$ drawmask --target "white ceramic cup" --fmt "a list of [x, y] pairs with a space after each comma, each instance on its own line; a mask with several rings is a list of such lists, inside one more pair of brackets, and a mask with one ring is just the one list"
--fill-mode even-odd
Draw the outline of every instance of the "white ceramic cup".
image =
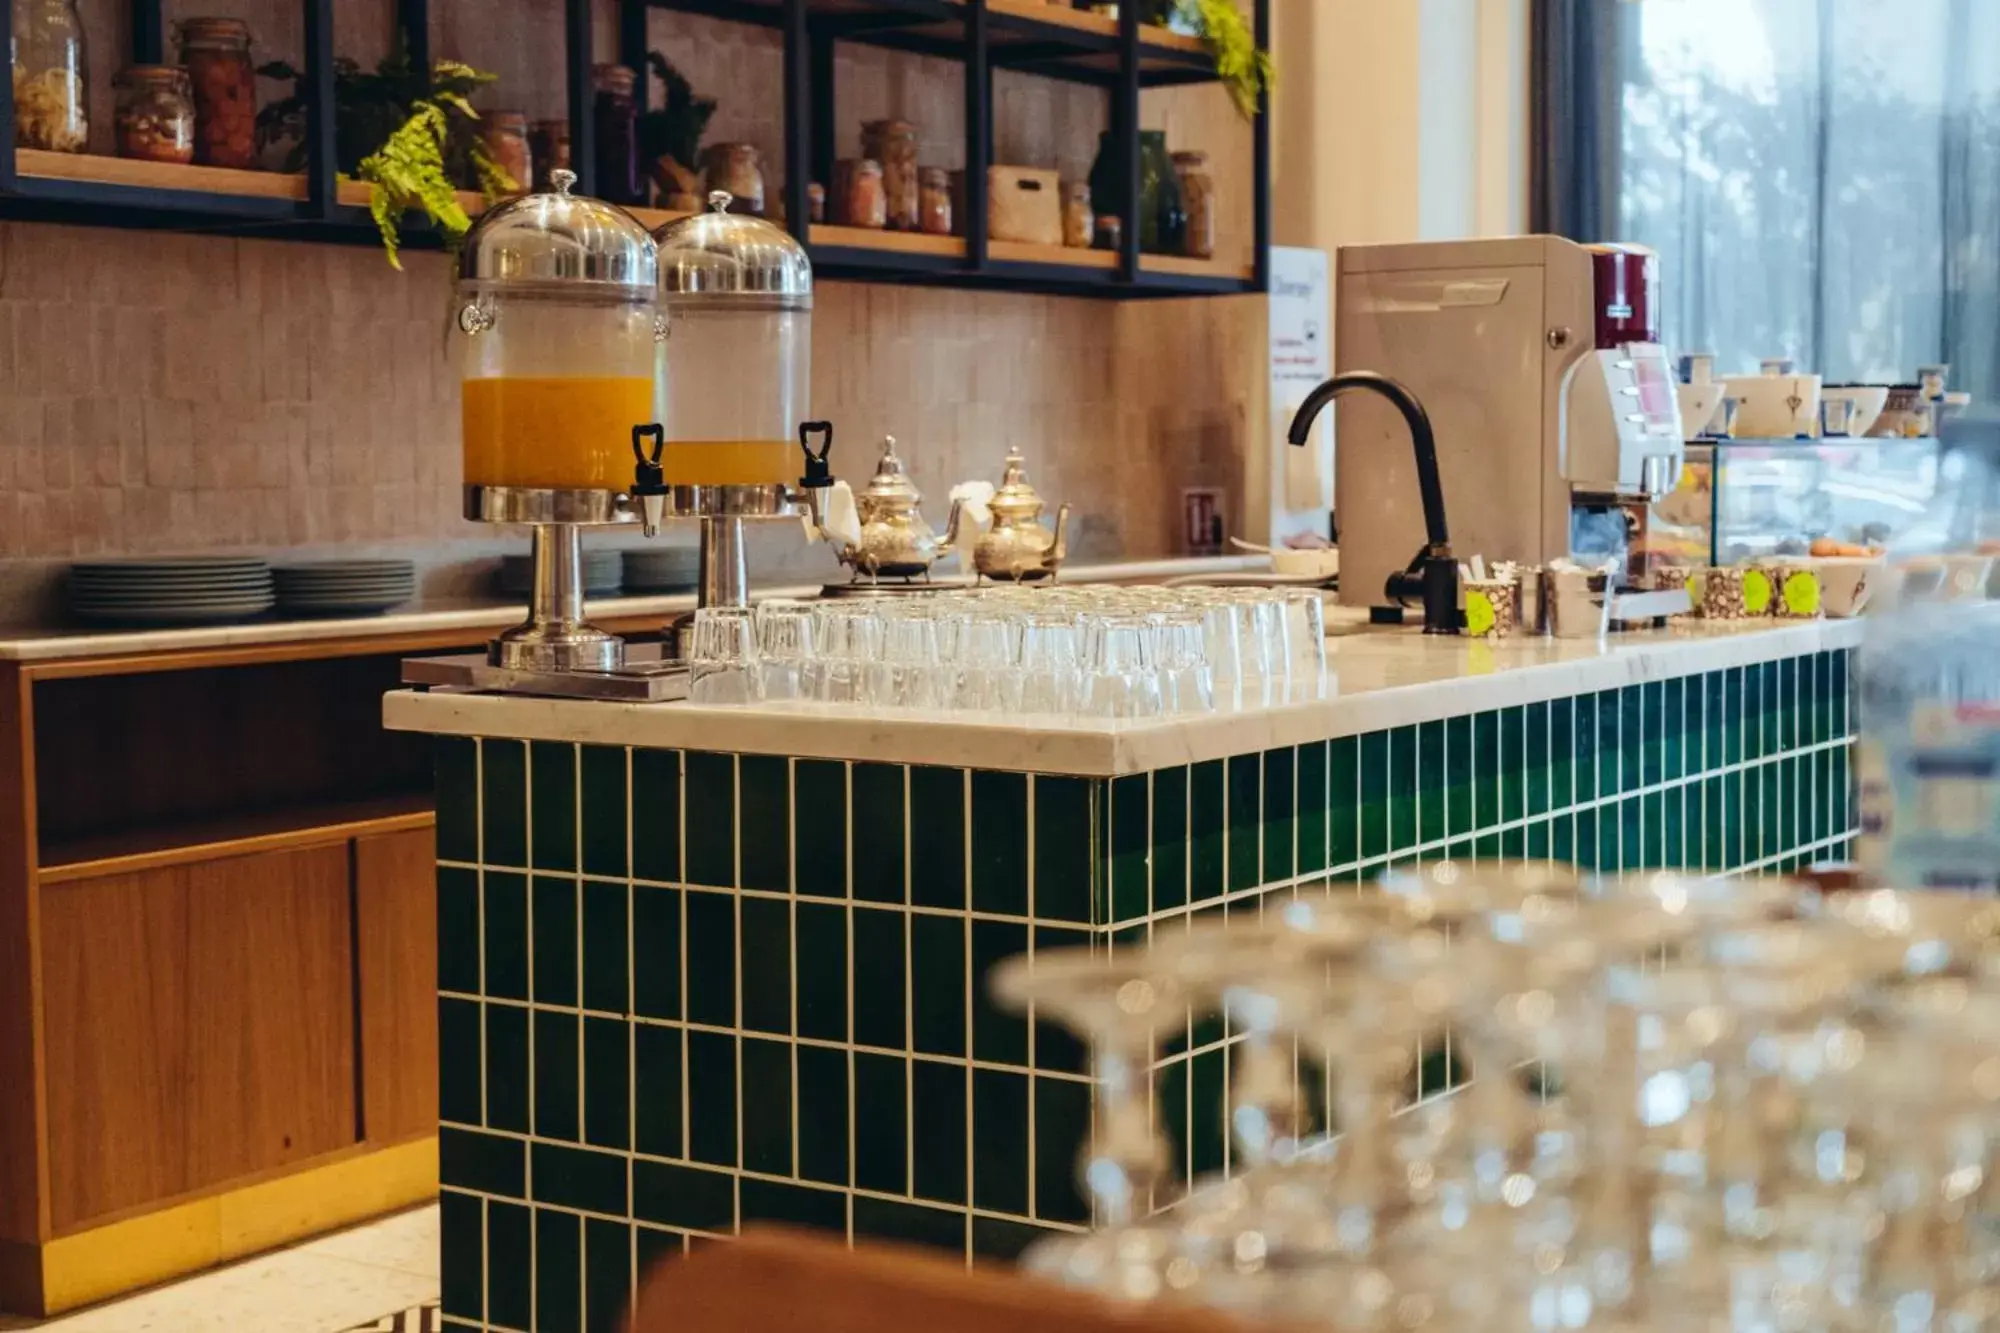
[[1846, 403], [1848, 415], [1845, 430], [1841, 433], [1851, 436], [1866, 436], [1873, 428], [1887, 401], [1889, 390], [1887, 385], [1835, 385], [1822, 387], [1822, 404]]

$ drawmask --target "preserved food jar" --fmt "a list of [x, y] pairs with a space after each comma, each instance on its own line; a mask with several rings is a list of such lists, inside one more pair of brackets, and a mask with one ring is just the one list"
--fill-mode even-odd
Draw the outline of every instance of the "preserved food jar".
[[513, 180], [515, 192], [524, 193], [534, 188], [533, 155], [529, 141], [528, 120], [524, 113], [517, 111], [489, 111], [483, 116], [483, 138], [489, 155], [495, 164]]
[[899, 119], [886, 119], [864, 123], [861, 140], [863, 156], [880, 163], [885, 217], [884, 225], [891, 230], [919, 230], [921, 201], [918, 175], [916, 131], [912, 123]]
[[641, 223], [616, 205], [568, 193], [575, 176], [561, 169], [553, 173], [555, 191], [528, 195], [495, 208], [482, 217], [463, 243], [458, 268], [456, 326], [460, 348], [464, 479], [466, 486], [622, 492], [632, 482], [632, 427], [654, 420], [656, 339], [665, 335], [657, 316], [656, 248]]
[[886, 216], [882, 167], [873, 158], [842, 159], [835, 163], [834, 199], [837, 222], [852, 227], [881, 228], [885, 226]]
[[140, 160], [184, 164], [193, 162], [195, 147], [195, 113], [186, 72], [178, 66], [136, 65], [124, 68], [114, 80], [117, 96], [116, 123], [118, 156]]
[[250, 51], [250, 30], [243, 20], [223, 17], [188, 18], [180, 26], [180, 54], [190, 80], [195, 112], [195, 161], [207, 165], [245, 169], [255, 166], [256, 77]]
[[598, 64], [593, 71], [594, 87], [593, 120], [597, 194], [606, 201], [621, 204], [643, 203], [645, 186], [640, 174], [637, 141], [636, 72], [620, 64]]
[[953, 213], [950, 174], [942, 167], [923, 168], [920, 174], [920, 227], [923, 232], [936, 235], [949, 235], [953, 233]]
[[1180, 186], [1185, 217], [1184, 253], [1195, 258], [1212, 258], [1215, 250], [1216, 224], [1213, 181], [1208, 171], [1206, 154], [1197, 150], [1172, 153], [1172, 161]]
[[812, 287], [810, 260], [789, 233], [767, 221], [730, 213], [726, 191], [709, 195], [710, 211], [670, 223], [657, 233], [661, 306], [671, 333], [661, 347], [659, 419], [664, 429], [663, 478], [671, 486], [770, 486], [796, 483], [800, 470], [799, 428], [808, 416]]
[[1089, 248], [1093, 243], [1095, 232], [1095, 218], [1091, 201], [1090, 185], [1086, 182], [1071, 182], [1066, 186], [1063, 208], [1063, 244], [1071, 248]]
[[567, 120], [549, 119], [534, 122], [530, 132], [530, 159], [533, 172], [533, 190], [544, 193], [553, 190], [552, 173], [557, 170], [569, 171], [573, 169], [570, 145], [570, 130]]
[[715, 143], [704, 150], [701, 157], [709, 192], [722, 191], [731, 197], [730, 211], [761, 216], [765, 213], [766, 189], [761, 167], [761, 156], [756, 146], [746, 143]]
[[12, 11], [13, 83], [16, 145], [23, 147], [83, 154], [88, 148], [89, 126], [88, 64], [84, 30], [74, 0], [16, 0]]

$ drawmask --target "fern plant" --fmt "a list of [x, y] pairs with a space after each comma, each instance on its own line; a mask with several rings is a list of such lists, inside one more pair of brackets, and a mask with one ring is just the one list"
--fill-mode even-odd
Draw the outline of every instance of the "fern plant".
[[1256, 45], [1254, 34], [1234, 0], [1173, 0], [1174, 12], [1197, 31], [1215, 64], [1216, 71], [1240, 112], [1247, 118], [1255, 116], [1260, 95], [1274, 85], [1275, 71], [1270, 55]]
[[[369, 210], [382, 236], [388, 263], [401, 270], [399, 223], [405, 213], [417, 209], [428, 215], [449, 248], [455, 249], [471, 226], [471, 219], [457, 197], [454, 180], [447, 174], [445, 155], [452, 142], [456, 120], [477, 121], [477, 114], [465, 99], [449, 92], [415, 102], [406, 121], [375, 152], [360, 160], [354, 176], [373, 185]], [[474, 136], [467, 152], [481, 193], [489, 202], [517, 185], [489, 156], [483, 142]]]

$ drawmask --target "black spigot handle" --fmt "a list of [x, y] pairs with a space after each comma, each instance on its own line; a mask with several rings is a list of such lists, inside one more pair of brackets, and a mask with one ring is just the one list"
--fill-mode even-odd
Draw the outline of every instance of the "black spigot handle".
[[632, 447], [635, 458], [635, 482], [633, 490], [634, 495], [656, 495], [665, 493], [662, 459], [664, 447], [664, 429], [660, 423], [644, 423], [632, 427]]
[[[805, 471], [799, 483], [802, 488], [818, 489], [830, 486], [833, 480], [828, 459], [833, 439], [833, 424], [829, 421], [809, 421], [801, 423], [798, 429], [799, 439], [805, 462]], [[814, 448], [815, 437], [819, 442], [818, 450]]]

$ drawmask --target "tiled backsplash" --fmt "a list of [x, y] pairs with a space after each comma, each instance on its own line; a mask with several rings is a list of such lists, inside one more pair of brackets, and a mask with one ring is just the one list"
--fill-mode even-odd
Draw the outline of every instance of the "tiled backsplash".
[[[985, 970], [1011, 953], [1100, 940], [1115, 949], [1201, 915], [1259, 911], [1272, 896], [1354, 890], [1395, 861], [1453, 856], [1556, 856], [1598, 868], [1784, 869], [1844, 850], [1850, 832], [1848, 655], [1824, 653], [1108, 780], [955, 768], [491, 740], [438, 742], [445, 1327], [611, 1330], [635, 1268], [696, 1238], [771, 1219], [1006, 1257], [1042, 1233], [1088, 1220], [1073, 1171], [1092, 1103], [1082, 1048], [1059, 1028], [998, 1012], [985, 997]], [[1196, 1023], [1159, 1058], [1152, 1083], [1184, 1178], [1227, 1164], [1229, 1046], [1218, 1022]], [[1430, 1096], [1452, 1076], [1442, 1056], [1425, 1061], [1413, 1095]]]

